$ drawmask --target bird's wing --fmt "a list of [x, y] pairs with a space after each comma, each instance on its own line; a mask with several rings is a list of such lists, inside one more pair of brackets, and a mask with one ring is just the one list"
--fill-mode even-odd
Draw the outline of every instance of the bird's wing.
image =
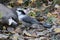
[[11, 17], [9, 20], [8, 18], [9, 24], [10, 25], [13, 23], [17, 24]]
[[8, 19], [11, 17], [15, 20], [13, 21], [18, 20], [16, 14], [14, 14], [14, 12], [10, 9], [2, 4], [0, 4], [0, 14], [1, 14], [0, 18], [3, 18], [3, 22], [7, 22], [8, 24]]
[[30, 17], [31, 16], [27, 16], [22, 19], [24, 22], [31, 23], [31, 24], [38, 23], [38, 21], [37, 20]]
[[5, 17], [16, 16], [12, 13], [14, 12], [7, 7], [2, 4], [0, 4], [0, 14], [3, 14], [1, 15]]

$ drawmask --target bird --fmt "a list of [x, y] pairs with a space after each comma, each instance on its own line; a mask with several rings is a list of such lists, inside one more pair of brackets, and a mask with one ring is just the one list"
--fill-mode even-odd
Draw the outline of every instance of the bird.
[[[18, 20], [20, 21], [24, 21], [23, 22], [31, 24], [31, 25], [34, 24], [42, 25], [44, 28], [51, 28], [52, 26], [52, 24], [48, 23], [44, 22], [46, 23], [42, 23], [31, 17], [25, 14], [27, 13], [23, 11], [25, 10], [21, 10], [20, 8], [17, 8], [16, 12], [18, 16]], [[27, 12], [28, 12], [28, 11], [27, 10]]]
[[8, 21], [9, 23], [7, 24], [15, 28], [16, 26], [17, 28], [18, 23], [11, 18], [9, 18]]
[[39, 24], [41, 22], [39, 22], [35, 19], [27, 15], [26, 14], [23, 9], [22, 11], [19, 7], [18, 9], [17, 7], [16, 12], [18, 16], [18, 20], [21, 21], [31, 24]]
[[17, 20], [18, 22], [17, 16], [13, 11], [4, 5], [2, 4], [0, 4], [0, 16], [1, 14], [0, 21], [0, 25], [7, 26], [5, 25], [12, 27], [16, 27], [18, 24]]

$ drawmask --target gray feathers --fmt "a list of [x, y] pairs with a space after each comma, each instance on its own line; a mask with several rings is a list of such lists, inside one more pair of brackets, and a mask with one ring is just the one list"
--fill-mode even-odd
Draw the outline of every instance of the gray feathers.
[[[0, 13], [1, 15], [0, 20], [2, 20], [1, 23], [6, 24], [10, 25], [9, 24], [9, 21], [8, 21], [10, 18], [17, 22], [18, 18], [17, 16], [13, 11], [2, 4], [0, 4]], [[13, 21], [13, 23], [14, 23], [14, 22]]]
[[32, 18], [28, 16], [25, 16], [22, 20], [25, 22], [33, 24], [35, 23], [39, 23], [37, 20]]

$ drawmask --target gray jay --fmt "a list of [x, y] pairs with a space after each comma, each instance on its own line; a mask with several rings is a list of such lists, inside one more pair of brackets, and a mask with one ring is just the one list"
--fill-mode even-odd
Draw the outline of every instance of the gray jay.
[[[31, 16], [26, 15], [26, 13], [22, 10], [19, 8], [17, 8], [16, 12], [18, 16], [18, 20], [21, 21], [32, 24], [37, 23], [35, 24], [39, 24], [39, 23], [36, 19], [29, 17]], [[27, 12], [28, 12], [28, 11], [27, 10]]]

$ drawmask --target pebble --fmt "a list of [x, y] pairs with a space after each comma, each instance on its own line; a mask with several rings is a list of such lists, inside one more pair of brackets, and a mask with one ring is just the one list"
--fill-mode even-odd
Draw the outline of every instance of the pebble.
[[9, 37], [9, 36], [2, 34], [0, 34], [0, 38], [5, 38], [5, 39]]

